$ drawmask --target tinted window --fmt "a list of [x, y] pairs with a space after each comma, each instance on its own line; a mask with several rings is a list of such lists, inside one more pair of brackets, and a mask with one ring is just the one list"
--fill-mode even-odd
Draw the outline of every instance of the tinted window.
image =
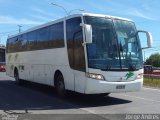
[[21, 51], [25, 51], [27, 47], [28, 39], [27, 38], [27, 34], [23, 34], [22, 36], [21, 49], [22, 47]]
[[58, 23], [51, 26], [50, 29], [49, 43], [49, 47], [51, 48], [55, 47], [53, 48], [63, 47], [64, 45], [64, 31], [63, 22], [59, 23]]
[[17, 51], [17, 44], [16, 46], [18, 39], [17, 37], [13, 37], [15, 38], [11, 38], [9, 43], [10, 51], [11, 52]]
[[16, 37], [11, 38], [7, 40], [7, 52], [13, 52], [26, 51], [37, 50], [44, 49], [48, 49], [55, 48], [64, 47], [64, 29], [63, 22], [60, 22], [47, 27], [42, 28], [31, 32], [26, 33]]
[[82, 46], [83, 40], [82, 27], [80, 26], [81, 20], [81, 18], [79, 17], [75, 18], [74, 18], [67, 20], [67, 26], [66, 24], [67, 34], [66, 32], [67, 36], [67, 44], [68, 54], [70, 66], [71, 68], [82, 71], [85, 71], [85, 62], [84, 47]]
[[23, 42], [23, 35], [19, 35], [21, 36], [18, 36], [17, 47], [18, 47], [17, 51], [21, 51], [25, 48], [22, 47], [24, 47]]
[[37, 42], [38, 40], [37, 45], [38, 49], [43, 49], [48, 48], [49, 44], [48, 46], [49, 34], [49, 29], [50, 28], [47, 27], [43, 28], [37, 31], [38, 35], [37, 33]]
[[35, 50], [36, 49], [37, 37], [37, 33], [38, 32], [35, 31], [27, 33], [28, 44], [27, 45], [27, 50]]

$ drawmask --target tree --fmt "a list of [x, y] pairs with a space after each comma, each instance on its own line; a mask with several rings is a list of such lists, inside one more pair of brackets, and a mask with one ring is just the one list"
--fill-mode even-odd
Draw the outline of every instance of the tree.
[[154, 53], [156, 54], [151, 54], [151, 56], [146, 60], [145, 64], [147, 65], [151, 65], [155, 67], [160, 67], [160, 54], [158, 53]]

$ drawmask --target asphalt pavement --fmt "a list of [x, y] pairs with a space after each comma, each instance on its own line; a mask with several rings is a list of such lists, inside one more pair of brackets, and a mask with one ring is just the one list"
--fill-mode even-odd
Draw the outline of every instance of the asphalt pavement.
[[[49, 120], [54, 118], [58, 120], [61, 119], [75, 120], [93, 119], [91, 120], [115, 119], [122, 115], [121, 119], [125, 119], [127, 115], [134, 114], [160, 114], [160, 89], [156, 89], [143, 87], [141, 91], [136, 92], [122, 93], [111, 93], [109, 96], [101, 97], [97, 95], [85, 95], [72, 92], [69, 92], [66, 98], [60, 99], [56, 94], [54, 88], [47, 86], [42, 85], [28, 82], [24, 82], [24, 84], [20, 86], [15, 83], [14, 79], [9, 77], [5, 75], [5, 72], [0, 72], [0, 119], [7, 117], [15, 117], [15, 120], [33, 120], [41, 120], [46, 119], [44, 120]], [[7, 116], [10, 115], [17, 115], [17, 119], [15, 116]], [[160, 119], [160, 115], [158, 116], [154, 116]]]

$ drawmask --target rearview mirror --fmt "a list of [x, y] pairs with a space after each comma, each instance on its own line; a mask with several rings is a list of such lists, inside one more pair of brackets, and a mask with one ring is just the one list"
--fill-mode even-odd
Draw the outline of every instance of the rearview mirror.
[[138, 30], [137, 33], [145, 33], [147, 38], [147, 47], [143, 47], [142, 49], [151, 48], [152, 47], [152, 43], [153, 41], [151, 33], [146, 31], [140, 30]]
[[92, 42], [92, 26], [87, 24], [82, 24], [82, 23], [79, 25], [83, 27], [85, 32], [85, 36], [86, 42], [84, 43], [88, 44], [91, 44]]

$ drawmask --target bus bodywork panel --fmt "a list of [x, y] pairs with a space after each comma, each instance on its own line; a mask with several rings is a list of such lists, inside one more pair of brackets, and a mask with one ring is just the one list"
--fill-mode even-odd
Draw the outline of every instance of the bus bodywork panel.
[[130, 92], [139, 91], [142, 87], [143, 83], [143, 79], [135, 80], [136, 81], [124, 82], [113, 82], [101, 81], [90, 79], [88, 79], [87, 82], [86, 87], [85, 94], [91, 94], [104, 93], [108, 93], [123, 92]]
[[[105, 93], [124, 92], [129, 92], [138, 91], [142, 88], [143, 82], [143, 78], [139, 79], [137, 79], [137, 77], [138, 75], [143, 73], [143, 69], [139, 70], [140, 71], [128, 72], [121, 71], [114, 72], [104, 71], [92, 69], [89, 69], [90, 73], [95, 73], [100, 74], [104, 76], [105, 80], [97, 80], [89, 78], [87, 79], [85, 93], [88, 94]], [[131, 74], [130, 76], [128, 75]]]
[[[19, 77], [22, 79], [35, 82], [41, 83], [49, 85], [54, 85], [54, 74], [56, 70], [60, 70], [61, 71], [65, 70], [68, 66], [67, 61], [66, 51], [64, 49], [66, 48], [61, 48], [57, 49], [54, 49], [56, 50], [50, 49], [41, 51], [41, 50], [36, 51], [12, 53], [10, 54], [9, 52], [7, 55], [7, 75], [14, 77], [14, 69], [17, 68], [19, 72]], [[69, 72], [69, 70], [68, 70], [65, 72]], [[66, 84], [67, 86], [67, 81]]]

